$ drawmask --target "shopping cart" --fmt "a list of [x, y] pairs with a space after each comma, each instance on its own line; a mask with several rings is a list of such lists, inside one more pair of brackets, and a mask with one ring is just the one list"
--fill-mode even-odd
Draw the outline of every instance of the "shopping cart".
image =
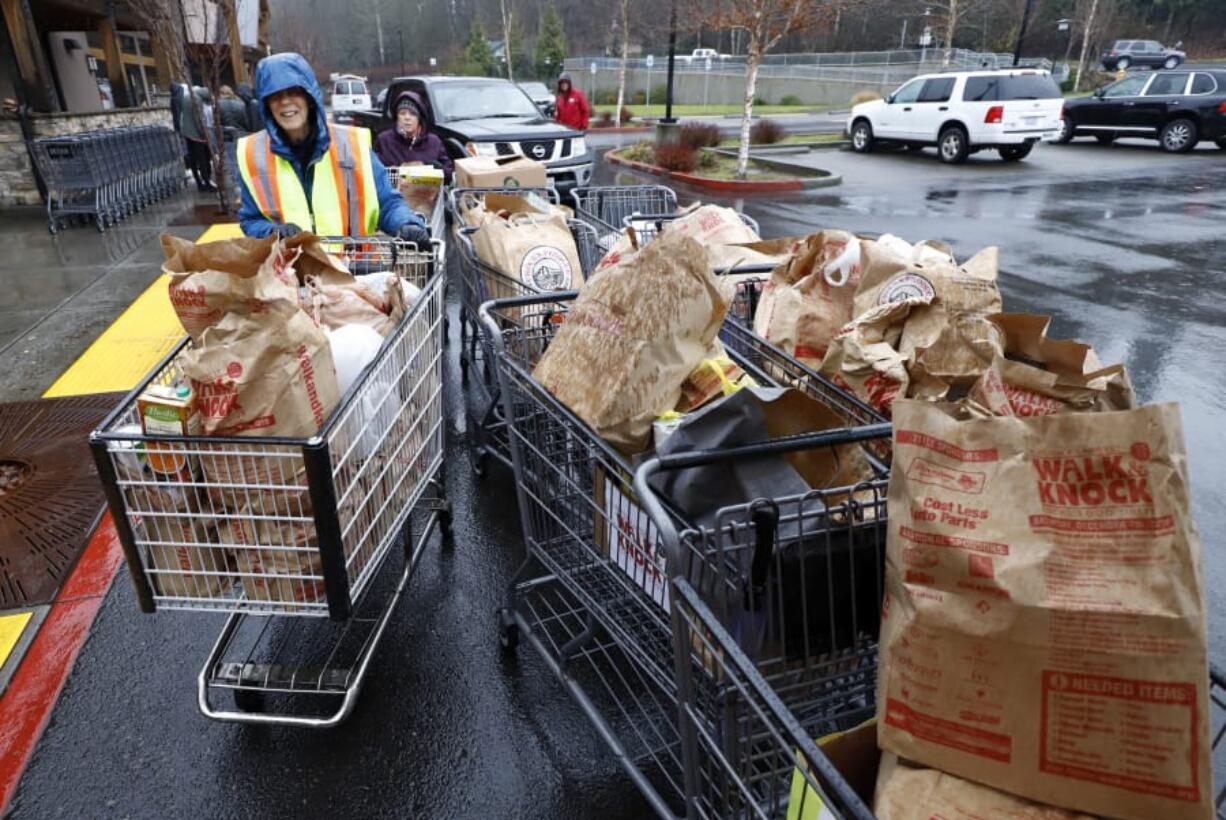
[[677, 195], [672, 189], [661, 185], [636, 185], [632, 186], [596, 186], [575, 188], [571, 193], [576, 206], [575, 212], [577, 217], [589, 223], [603, 236], [609, 233], [620, 233], [627, 217], [637, 214], [667, 214], [677, 211]]
[[[177, 357], [192, 344], [186, 339], [131, 393], [91, 436], [91, 446], [142, 611], [199, 610], [231, 613], [198, 678], [198, 701], [204, 715], [219, 720], [324, 727], [340, 723], [352, 710], [376, 646], [434, 529], [449, 533], [451, 513], [438, 481], [445, 436], [442, 405], [443, 275], [437, 264], [437, 246], [421, 250], [396, 238], [325, 238], [351, 266], [393, 271], [421, 293], [314, 437], [301, 438], [144, 435], [137, 402], [151, 385], [172, 385], [182, 380]], [[405, 555], [398, 579], [379, 572], [399, 539]], [[231, 692], [238, 711], [218, 709], [211, 700], [223, 690]]]
[[[476, 387], [467, 398], [469, 428], [472, 444], [470, 451], [471, 463], [478, 474], [482, 473], [488, 458], [492, 456], [510, 468], [511, 462], [501, 405], [498, 381], [483, 331], [479, 330], [470, 336], [460, 353], [462, 376], [467, 382], [473, 369], [477, 372]], [[481, 304], [491, 300], [534, 294], [539, 291], [517, 278], [481, 260], [474, 249], [472, 235], [479, 228], [467, 226], [459, 228], [455, 235], [459, 249], [458, 258], [466, 306], [475, 316]], [[589, 276], [601, 259], [596, 231], [584, 222], [570, 218], [567, 223], [575, 243], [583, 276]]]
[[[511, 581], [508, 605], [500, 611], [500, 641], [510, 649], [523, 637], [539, 652], [610, 746], [624, 768], [660, 813], [666, 816], [684, 793], [677, 721], [673, 638], [670, 627], [668, 581], [672, 571], [658, 542], [657, 528], [638, 504], [631, 484], [633, 469], [630, 460], [601, 439], [531, 376], [533, 370], [577, 293], [528, 296], [486, 303], [481, 310], [489, 350], [496, 364], [528, 556]], [[731, 358], [762, 385], [782, 385], [771, 373], [785, 373], [793, 364], [765, 345], [753, 360], [730, 350]], [[819, 396], [848, 426], [857, 424], [865, 408], [830, 385]]]
[[[659, 536], [674, 580], [682, 580], [696, 601], [673, 600], [681, 733], [688, 799], [705, 803], [698, 816], [741, 816], [779, 786], [779, 772], [766, 765], [769, 755], [757, 747], [764, 742], [759, 726], [747, 731], [756, 716], [728, 710], [730, 681], [710, 631], [699, 633], [685, 622], [696, 608], [741, 650], [747, 667], [756, 671], [791, 720], [813, 738], [852, 728], [875, 713], [876, 665], [886, 530], [887, 471], [874, 464], [876, 474], [850, 486], [810, 490], [803, 494], [748, 499], [722, 507], [715, 522], [702, 525], [680, 522], [660, 487], [667, 476], [762, 458], [814, 452], [835, 445], [874, 442], [891, 436], [889, 423], [878, 423], [715, 451], [694, 452], [649, 459], [635, 473], [634, 490]], [[712, 772], [713, 759], [736, 761], [740, 780], [732, 783]]]
[[73, 217], [92, 217], [98, 230], [102, 231], [153, 202], [179, 190], [183, 186], [182, 164], [177, 135], [170, 129], [160, 126], [129, 126], [33, 140], [33, 153], [39, 172], [47, 186], [46, 204], [49, 231], [54, 234]]
[[[787, 707], [694, 586], [679, 577], [672, 589], [678, 645], [688, 648], [688, 663], [681, 668], [683, 679], [679, 681], [683, 730], [693, 754], [688, 769], [686, 815], [698, 818], [748, 817], [783, 820], [874, 820], [866, 800], [872, 795], [859, 793], [814, 740], [831, 736], [814, 733]], [[1218, 785], [1214, 792], [1215, 818], [1226, 819], [1226, 672], [1210, 664], [1210, 694], [1211, 770]], [[709, 677], [719, 680], [719, 725], [708, 722], [709, 709], [698, 700], [703, 689], [693, 679]]]

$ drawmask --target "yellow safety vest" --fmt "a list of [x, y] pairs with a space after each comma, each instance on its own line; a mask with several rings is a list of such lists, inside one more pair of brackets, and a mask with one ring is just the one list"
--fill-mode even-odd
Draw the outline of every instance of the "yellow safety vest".
[[323, 236], [364, 236], [376, 233], [379, 219], [379, 206], [371, 158], [371, 134], [368, 129], [329, 125], [330, 142], [328, 152], [307, 172], [313, 174], [311, 200], [309, 204], [303, 187], [290, 162], [272, 151], [270, 138], [266, 130], [239, 138], [237, 152], [241, 178], [266, 219], [278, 224], [294, 224]]

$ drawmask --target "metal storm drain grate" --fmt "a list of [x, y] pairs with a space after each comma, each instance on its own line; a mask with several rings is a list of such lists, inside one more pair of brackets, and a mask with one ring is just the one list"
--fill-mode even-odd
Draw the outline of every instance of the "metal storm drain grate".
[[88, 435], [118, 402], [117, 394], [0, 404], [0, 609], [49, 603], [86, 544], [105, 502], [88, 447]]

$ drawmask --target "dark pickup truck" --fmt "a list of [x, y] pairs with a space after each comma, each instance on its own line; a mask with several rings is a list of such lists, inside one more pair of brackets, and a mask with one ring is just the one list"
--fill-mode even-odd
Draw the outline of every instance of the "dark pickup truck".
[[389, 88], [380, 111], [353, 112], [353, 123], [371, 129], [376, 135], [393, 125], [391, 108], [402, 91], [414, 91], [426, 102], [433, 132], [439, 136], [454, 160], [468, 156], [498, 156], [521, 155], [542, 162], [553, 185], [561, 192], [589, 184], [592, 173], [592, 156], [586, 145], [585, 134], [545, 118], [530, 98], [516, 85], [506, 80], [476, 77], [420, 76], [395, 79]]

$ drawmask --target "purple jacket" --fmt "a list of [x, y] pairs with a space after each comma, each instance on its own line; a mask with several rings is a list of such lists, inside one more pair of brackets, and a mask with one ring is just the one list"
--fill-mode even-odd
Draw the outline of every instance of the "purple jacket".
[[444, 172], [446, 183], [452, 182], [453, 162], [438, 136], [423, 129], [419, 133], [415, 139], [411, 140], [401, 135], [394, 126], [379, 135], [374, 144], [374, 150], [386, 167], [396, 167], [409, 162], [419, 162], [441, 168]]

